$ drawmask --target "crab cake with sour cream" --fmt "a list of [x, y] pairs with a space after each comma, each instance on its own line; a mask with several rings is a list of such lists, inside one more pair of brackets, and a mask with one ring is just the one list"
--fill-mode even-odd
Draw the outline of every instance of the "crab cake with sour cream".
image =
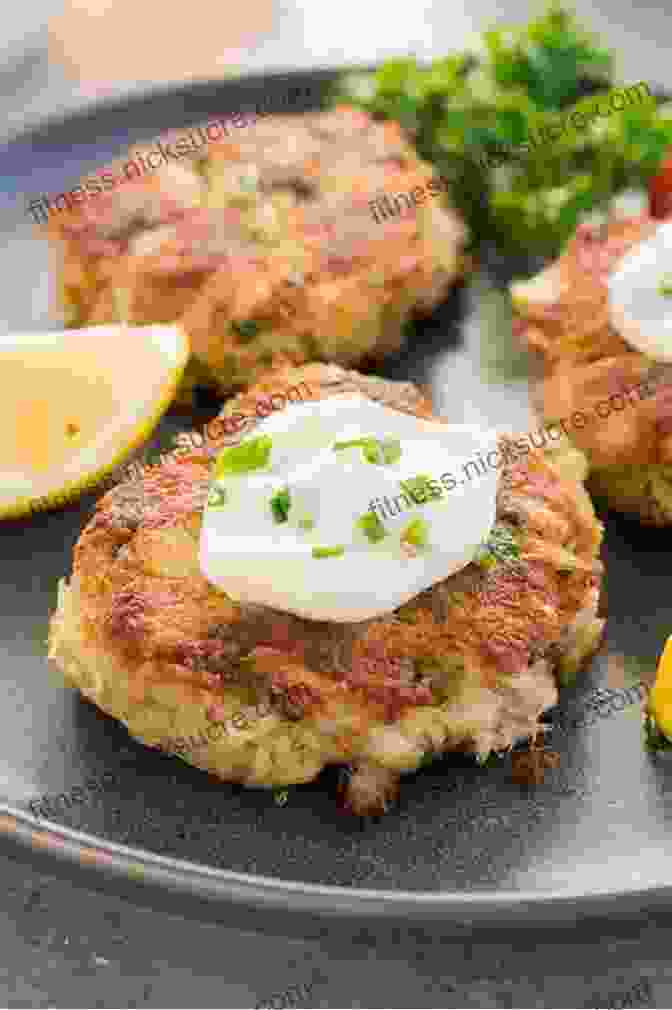
[[535, 278], [512, 285], [513, 301], [519, 317], [514, 327], [530, 349], [541, 352], [545, 373], [537, 391], [540, 412], [546, 422], [564, 422], [564, 437], [553, 446], [553, 457], [558, 465], [588, 480], [588, 489], [615, 510], [638, 517], [644, 523], [662, 526], [672, 525], [672, 223], [660, 223], [646, 215], [612, 220], [599, 227], [588, 224], [580, 226], [561, 257]]
[[[558, 683], [575, 673], [598, 646], [604, 622], [596, 615], [602, 570], [598, 555], [602, 531], [582, 485], [562, 478], [541, 452], [501, 436], [433, 417], [430, 403], [417, 387], [322, 364], [279, 369], [226, 407], [226, 416], [264, 396], [301, 384], [311, 392], [302, 403], [290, 403], [245, 432], [181, 452], [104, 495], [75, 548], [72, 577], [62, 582], [50, 632], [50, 654], [69, 682], [146, 744], [164, 749], [221, 778], [250, 786], [281, 787], [311, 781], [329, 763], [347, 767], [341, 798], [345, 807], [359, 815], [384, 812], [396, 796], [400, 776], [443, 751], [462, 750], [483, 756], [537, 735], [541, 713], [558, 701]], [[484, 464], [495, 452], [499, 468]]]

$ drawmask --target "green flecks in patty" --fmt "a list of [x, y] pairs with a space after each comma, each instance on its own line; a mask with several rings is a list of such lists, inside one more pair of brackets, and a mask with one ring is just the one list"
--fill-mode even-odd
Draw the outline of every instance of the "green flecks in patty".
[[421, 517], [417, 517], [410, 521], [405, 527], [401, 535], [401, 542], [409, 544], [415, 547], [427, 547], [429, 540], [429, 523]]
[[504, 524], [496, 523], [488, 537], [480, 546], [474, 558], [474, 562], [486, 570], [493, 568], [498, 563], [510, 563], [519, 559], [520, 555], [520, 549], [514, 534], [510, 528]]
[[255, 661], [255, 657], [249, 654], [248, 655], [240, 656], [237, 661], [239, 669], [242, 673], [252, 674], [256, 672]]
[[404, 623], [413, 624], [418, 623], [420, 611], [417, 607], [405, 605], [398, 609], [395, 613], [396, 618]]
[[367, 462], [379, 465], [396, 463], [401, 457], [401, 444], [399, 440], [392, 438], [378, 439], [372, 436], [341, 442], [336, 442], [333, 447], [334, 451], [357, 447], [361, 447], [363, 457]]
[[563, 549], [561, 558], [558, 565], [557, 570], [559, 574], [568, 575], [576, 571], [576, 555], [571, 550]]
[[270, 459], [272, 444], [271, 436], [264, 435], [224, 449], [217, 456], [214, 466], [214, 478], [219, 478], [227, 474], [242, 474], [254, 471], [266, 467]]
[[447, 674], [453, 677], [458, 677], [464, 674], [465, 670], [465, 663], [460, 653], [447, 653], [445, 654], [432, 654], [414, 659], [414, 668], [416, 673], [420, 676], [436, 676], [442, 674]]
[[207, 498], [207, 505], [211, 508], [221, 508], [226, 504], [227, 496], [225, 488], [220, 485], [214, 484], [209, 490]]
[[244, 343], [248, 343], [258, 336], [260, 329], [259, 323], [252, 319], [245, 320], [235, 320], [231, 322], [230, 327], [231, 331], [238, 337], [239, 342]]
[[378, 516], [373, 512], [369, 511], [360, 516], [355, 522], [355, 526], [360, 529], [371, 543], [375, 543], [379, 542], [387, 535], [387, 531], [384, 525]]
[[318, 559], [341, 556], [345, 553], [345, 549], [343, 545], [337, 545], [333, 546], [317, 546], [312, 548], [312, 554], [313, 558]]
[[289, 489], [285, 487], [275, 492], [270, 501], [270, 507], [275, 522], [280, 523], [287, 522], [291, 503]]

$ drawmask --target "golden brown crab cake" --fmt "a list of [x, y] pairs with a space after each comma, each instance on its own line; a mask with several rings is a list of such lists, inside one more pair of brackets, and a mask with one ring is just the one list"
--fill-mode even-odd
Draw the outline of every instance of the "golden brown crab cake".
[[660, 223], [645, 214], [634, 218], [613, 219], [602, 225], [581, 224], [560, 258], [531, 280], [512, 285], [512, 296], [517, 315], [513, 330], [531, 349], [541, 355], [544, 375], [534, 393], [538, 411], [548, 427], [555, 423], [555, 432], [548, 438], [553, 458], [562, 469], [588, 481], [590, 492], [616, 510], [637, 516], [645, 524], [672, 525], [672, 365], [660, 363], [630, 346], [609, 322], [608, 280], [625, 254], [654, 233]]
[[[503, 439], [496, 523], [480, 559], [384, 616], [355, 623], [315, 621], [265, 607], [235, 602], [203, 578], [198, 561], [199, 530], [209, 481], [209, 463], [230, 437], [222, 433], [212, 440], [183, 441], [176, 457], [113, 489], [100, 500], [75, 549], [72, 577], [60, 585], [58, 608], [50, 625], [50, 654], [70, 683], [147, 745], [163, 748], [225, 780], [252, 786], [279, 787], [311, 781], [329, 763], [347, 766], [344, 806], [359, 814], [381, 813], [395, 796], [400, 773], [417, 769], [425, 757], [454, 749], [486, 755], [537, 735], [540, 715], [558, 700], [558, 680], [573, 675], [598, 646], [604, 621], [596, 615], [602, 568], [598, 555], [602, 529], [580, 484], [562, 479], [539, 450], [517, 458], [513, 442]], [[277, 400], [291, 387], [302, 388], [304, 402], [353, 391], [417, 417], [432, 418], [431, 402], [412, 384], [367, 377], [335, 365], [313, 364], [299, 368], [286, 366], [228, 405], [225, 416], [253, 417], [256, 403]]]
[[[228, 136], [140, 175], [117, 164], [99, 178], [112, 180], [104, 192], [49, 217], [48, 231], [61, 255], [60, 292], [69, 325], [88, 325], [125, 319], [138, 323], [179, 320], [192, 341], [193, 359], [185, 383], [215, 384], [222, 393], [248, 385], [284, 355], [299, 363], [321, 358], [346, 365], [369, 364], [401, 348], [404, 323], [414, 314], [430, 312], [463, 271], [465, 228], [442, 197], [383, 220], [371, 205], [381, 193], [425, 193], [433, 172], [405, 139], [398, 124], [376, 122], [359, 109], [342, 107], [325, 112], [261, 118]], [[171, 133], [153, 153], [180, 150]]]

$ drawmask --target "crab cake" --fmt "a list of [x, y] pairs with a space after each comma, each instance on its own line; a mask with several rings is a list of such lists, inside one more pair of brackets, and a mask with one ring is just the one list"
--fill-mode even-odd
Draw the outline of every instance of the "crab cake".
[[[603, 565], [597, 560], [602, 531], [582, 485], [563, 479], [541, 451], [527, 448], [522, 455], [508, 438], [502, 437], [493, 526], [474, 560], [394, 608], [367, 620], [315, 620], [229, 595], [204, 576], [199, 557], [199, 539], [212, 476], [222, 457], [222, 445], [256, 452], [264, 421], [258, 429], [208, 440], [195, 434], [190, 444], [183, 439], [174, 457], [106, 493], [75, 547], [72, 577], [60, 585], [58, 608], [50, 624], [50, 655], [72, 686], [124, 725], [137, 740], [173, 753], [224, 780], [262, 787], [283, 787], [313, 780], [327, 764], [347, 768], [341, 799], [345, 807], [359, 815], [383, 812], [396, 796], [399, 777], [442, 751], [459, 750], [483, 756], [537, 735], [540, 715], [558, 701], [558, 683], [573, 675], [598, 646], [604, 621], [596, 615]], [[415, 385], [364, 376], [333, 364], [282, 367], [228, 406], [224, 417], [254, 415], [254, 405], [294, 387], [309, 391], [301, 408], [294, 403], [276, 412], [330, 410], [332, 397], [355, 397], [397, 416], [401, 423], [430, 424], [449, 432], [452, 426], [433, 417], [430, 402]], [[319, 560], [325, 581], [334, 580], [339, 558]]]
[[[549, 429], [554, 424], [552, 455], [558, 465], [586, 480], [592, 493], [614, 509], [637, 517], [644, 523], [663, 526], [672, 524], [672, 364], [658, 358], [656, 351], [648, 346], [646, 353], [636, 345], [641, 339], [628, 328], [628, 340], [622, 334], [622, 326], [616, 327], [610, 303], [610, 286], [619, 281], [624, 264], [656, 237], [661, 223], [646, 216], [610, 220], [603, 225], [582, 224], [559, 259], [531, 280], [512, 285], [513, 302], [519, 318], [514, 323], [515, 330], [531, 350], [541, 353], [544, 375], [535, 392], [538, 409]], [[663, 262], [657, 269], [654, 256], [647, 270], [654, 277], [663, 273]], [[666, 331], [662, 319], [658, 334], [663, 339]]]
[[[190, 337], [193, 353], [186, 383], [214, 384], [224, 393], [247, 386], [285, 354], [298, 364], [318, 358], [348, 365], [371, 363], [401, 348], [403, 325], [412, 314], [429, 312], [444, 296], [463, 268], [464, 226], [443, 200], [381, 222], [369, 205], [380, 193], [424, 189], [433, 173], [404, 138], [398, 123], [376, 122], [359, 109], [340, 107], [327, 112], [260, 118], [194, 151], [183, 132], [164, 137], [151, 155], [172, 154], [172, 158], [144, 175], [129, 162], [116, 164], [100, 176], [108, 190], [50, 217], [48, 230], [60, 255], [60, 295], [69, 325], [81, 326], [125, 319], [139, 323], [179, 320]], [[130, 150], [131, 161], [144, 163], [140, 148]]]

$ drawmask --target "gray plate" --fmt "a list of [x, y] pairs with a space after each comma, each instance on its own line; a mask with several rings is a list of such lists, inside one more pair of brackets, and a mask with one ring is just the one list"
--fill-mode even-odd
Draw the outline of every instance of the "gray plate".
[[[399, 809], [366, 826], [338, 814], [334, 801], [335, 772], [326, 772], [319, 783], [292, 790], [288, 807], [275, 806], [270, 793], [234, 788], [133, 742], [119, 725], [57, 684], [46, 663], [44, 642], [58, 578], [70, 570], [71, 550], [94, 504], [89, 497], [66, 510], [0, 526], [0, 644], [2, 659], [0, 746], [4, 772], [2, 838], [25, 858], [38, 859], [135, 898], [253, 926], [311, 934], [328, 918], [330, 929], [401, 924], [451, 931], [467, 925], [491, 926], [567, 923], [582, 915], [632, 916], [656, 903], [666, 908], [672, 885], [672, 833], [668, 797], [671, 773], [664, 760], [649, 758], [641, 748], [638, 704], [625, 706], [610, 693], [600, 714], [585, 716], [597, 688], [607, 684], [610, 656], [624, 653], [649, 670], [672, 624], [669, 584], [670, 531], [647, 531], [632, 523], [609, 518], [604, 555], [608, 568], [609, 623], [606, 648], [553, 714], [552, 742], [562, 761], [538, 788], [513, 784], [507, 758], [484, 770], [457, 756], [404, 780]], [[330, 71], [186, 87], [95, 109], [15, 139], [2, 154], [9, 225], [3, 251], [5, 328], [47, 325], [49, 284], [45, 248], [32, 238], [24, 208], [29, 196], [73, 188], [80, 174], [119, 152], [125, 143], [242, 107], [266, 87], [275, 95], [292, 85], [312, 85], [317, 102]], [[477, 420], [523, 431], [531, 427], [525, 362], [511, 348], [501, 296], [482, 278], [452, 296], [429, 324], [418, 329], [408, 350], [388, 363], [385, 374], [430, 383], [440, 412], [458, 421]], [[30, 800], [53, 798], [50, 820], [30, 814]], [[170, 417], [159, 426], [159, 442], [185, 423]]]

